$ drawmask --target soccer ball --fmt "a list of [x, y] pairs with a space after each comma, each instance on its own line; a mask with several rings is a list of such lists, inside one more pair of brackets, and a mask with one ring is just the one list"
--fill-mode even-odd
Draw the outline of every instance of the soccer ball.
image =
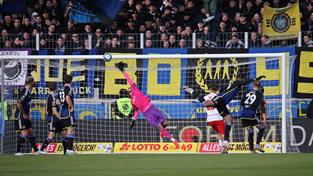
[[107, 53], [104, 53], [103, 57], [106, 62], [108, 62], [112, 60], [112, 55]]

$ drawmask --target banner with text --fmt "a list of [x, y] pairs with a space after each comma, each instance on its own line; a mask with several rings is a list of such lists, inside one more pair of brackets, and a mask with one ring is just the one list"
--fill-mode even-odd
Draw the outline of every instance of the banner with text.
[[263, 33], [268, 36], [272, 39], [284, 39], [297, 38], [298, 34], [301, 30], [300, 11], [299, 7], [299, 3], [298, 2], [283, 8], [272, 8], [267, 5], [264, 5], [263, 20]]

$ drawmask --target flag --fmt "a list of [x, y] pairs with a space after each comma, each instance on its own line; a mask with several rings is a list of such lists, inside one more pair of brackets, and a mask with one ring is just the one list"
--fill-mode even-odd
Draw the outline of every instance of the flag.
[[266, 5], [264, 5], [263, 21], [263, 33], [264, 35], [268, 35], [272, 40], [279, 39], [284, 39], [297, 38], [298, 34], [301, 30], [301, 24], [300, 17], [299, 4], [298, 2], [283, 8], [272, 8]]
[[73, 2], [72, 0], [73, 6], [71, 12], [70, 19], [76, 23], [97, 23], [101, 22], [106, 25], [109, 25], [119, 12], [124, 6], [124, 4], [128, 1], [124, 0], [91, 0], [93, 1], [87, 0], [74, 0]]

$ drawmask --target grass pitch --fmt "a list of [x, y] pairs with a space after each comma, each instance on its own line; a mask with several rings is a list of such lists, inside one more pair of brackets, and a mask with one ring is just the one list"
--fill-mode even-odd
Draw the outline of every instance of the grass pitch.
[[240, 154], [218, 155], [180, 155], [176, 154], [146, 155], [140, 155], [136, 154], [128, 155], [124, 154], [120, 155], [113, 154], [111, 155], [81, 155], [69, 156], [53, 155], [31, 156], [23, 156], [21, 157], [8, 155], [0, 156], [0, 176], [56, 176], [60, 175], [69, 176], [156, 176], [222, 176], [226, 175], [233, 176], [241, 176], [245, 175], [254, 176], [274, 176], [278, 175], [287, 176], [313, 176], [313, 154]]

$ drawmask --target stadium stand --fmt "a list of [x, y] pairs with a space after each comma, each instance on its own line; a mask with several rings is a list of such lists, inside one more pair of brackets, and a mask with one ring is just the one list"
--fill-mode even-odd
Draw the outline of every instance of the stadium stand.
[[[297, 1], [295, 0], [222, 0], [160, 0], [156, 1], [146, 0], [128, 0], [124, 7], [118, 14], [111, 25], [103, 25], [98, 23], [88, 24], [75, 24], [69, 17], [71, 13], [72, 5], [70, 0], [63, 9], [59, 0], [31, 0], [26, 2], [26, 8], [25, 13], [13, 13], [9, 14], [0, 12], [0, 48], [32, 48], [37, 50], [44, 48], [56, 51], [62, 50], [62, 51], [97, 48], [142, 48], [146, 47], [167, 48], [178, 47], [182, 48], [187, 47], [200, 48], [204, 47], [233, 48], [253, 47], [300, 46], [305, 46], [312, 47], [313, 15], [313, 2], [310, 0], [301, 0], [300, 2], [302, 38], [300, 45], [298, 39], [280, 40], [271, 42], [262, 32], [262, 21], [263, 5], [268, 4], [272, 7], [284, 7]], [[249, 32], [248, 38], [245, 38], [244, 32]]]

